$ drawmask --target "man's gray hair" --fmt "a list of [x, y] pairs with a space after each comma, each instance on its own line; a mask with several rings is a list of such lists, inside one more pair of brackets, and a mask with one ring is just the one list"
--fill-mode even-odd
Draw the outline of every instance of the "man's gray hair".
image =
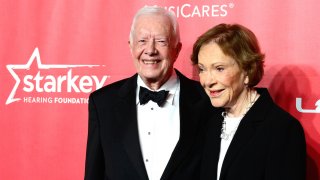
[[173, 27], [173, 35], [175, 36], [175, 40], [174, 44], [175, 46], [180, 42], [180, 38], [179, 25], [177, 21], [176, 17], [174, 13], [163, 8], [158, 6], [145, 6], [139, 10], [135, 15], [132, 22], [131, 27], [129, 38], [130, 42], [132, 44], [135, 27], [136, 20], [142, 15], [162, 15], [168, 17], [169, 17], [170, 20]]

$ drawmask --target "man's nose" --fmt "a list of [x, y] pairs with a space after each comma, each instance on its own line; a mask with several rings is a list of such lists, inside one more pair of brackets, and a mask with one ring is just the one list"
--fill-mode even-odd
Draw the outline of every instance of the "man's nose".
[[149, 55], [153, 55], [158, 53], [158, 52], [155, 45], [155, 41], [153, 40], [152, 40], [148, 42], [145, 53]]

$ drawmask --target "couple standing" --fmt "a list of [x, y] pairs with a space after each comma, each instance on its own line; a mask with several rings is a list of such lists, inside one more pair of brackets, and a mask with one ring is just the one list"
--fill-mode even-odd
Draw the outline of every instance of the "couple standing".
[[305, 142], [303, 130], [299, 122], [276, 105], [265, 88], [254, 88], [263, 77], [263, 68], [264, 56], [260, 51], [257, 39], [251, 31], [243, 26], [237, 25], [220, 24], [210, 29], [198, 38], [194, 45], [191, 60], [199, 70], [200, 84], [187, 78], [174, 68], [174, 64], [182, 47], [177, 20], [173, 14], [160, 7], [146, 6], [138, 11], [133, 20], [129, 38], [129, 45], [137, 74], [104, 87], [92, 93], [89, 99], [89, 123], [85, 175], [85, 180], [189, 180], [209, 179], [214, 180], [278, 180], [301, 180], [305, 178]]

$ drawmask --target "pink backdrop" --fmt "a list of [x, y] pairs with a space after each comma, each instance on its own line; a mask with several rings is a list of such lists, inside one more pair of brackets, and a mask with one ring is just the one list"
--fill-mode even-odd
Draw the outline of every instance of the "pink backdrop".
[[131, 75], [135, 72], [127, 43], [132, 15], [143, 5], [163, 5], [177, 14], [180, 25], [183, 45], [176, 67], [191, 78], [197, 79], [189, 59], [193, 43], [198, 36], [209, 28], [221, 22], [242, 24], [250, 28], [259, 38], [262, 50], [266, 53], [265, 76], [260, 85], [269, 88], [274, 99], [278, 104], [300, 120], [304, 128], [307, 142], [308, 164], [307, 174], [308, 180], [320, 179], [320, 71], [320, 37], [319, 33], [320, 25], [319, 17], [320, 3], [316, 0], [253, 1], [249, 0], [187, 0], [183, 2], [171, 0], [139, 0], [133, 1], [119, 0], [115, 1], [105, 0], [27, 0], [0, 0], [0, 158], [0, 179], [17, 180], [38, 180], [47, 179], [58, 180], [83, 179], [87, 129], [87, 99], [90, 92], [102, 86]]

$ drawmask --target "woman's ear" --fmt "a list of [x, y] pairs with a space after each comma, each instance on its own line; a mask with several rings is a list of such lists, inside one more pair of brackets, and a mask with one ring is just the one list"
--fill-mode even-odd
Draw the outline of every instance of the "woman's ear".
[[244, 84], [247, 85], [249, 84], [249, 77], [250, 76], [246, 75], [245, 76]]

